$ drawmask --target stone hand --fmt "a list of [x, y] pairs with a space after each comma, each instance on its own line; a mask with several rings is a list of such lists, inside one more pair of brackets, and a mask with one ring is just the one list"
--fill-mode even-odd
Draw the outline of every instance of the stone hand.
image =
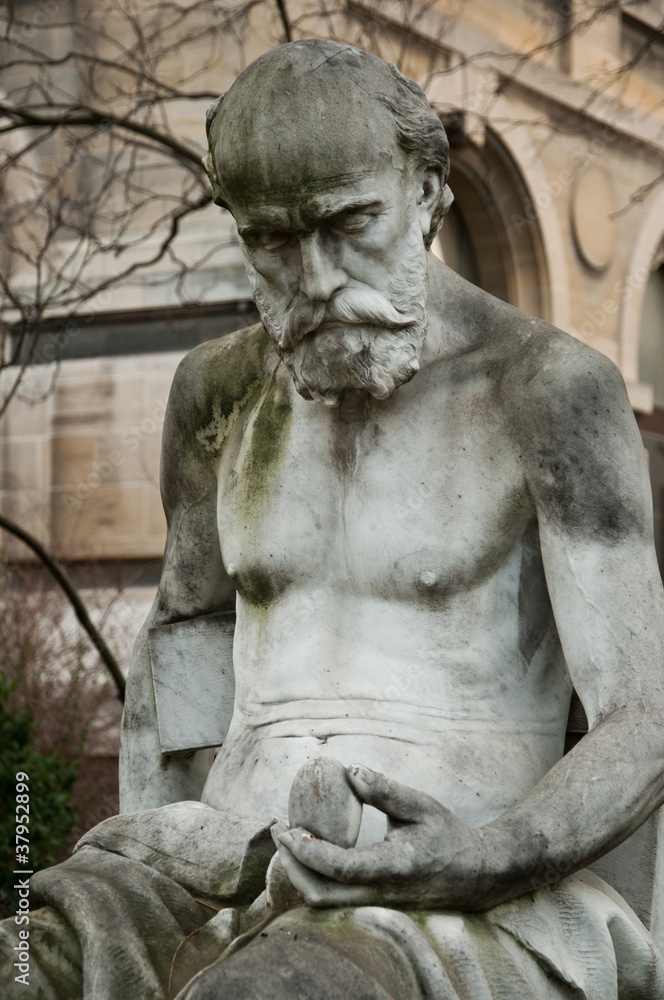
[[317, 838], [302, 828], [286, 829], [285, 823], [273, 826], [273, 834], [284, 869], [293, 885], [308, 904], [313, 907], [382, 904], [437, 907], [474, 910], [481, 909], [485, 846], [482, 832], [467, 826], [432, 797], [360, 765], [353, 765], [346, 771], [349, 782], [361, 801], [386, 813], [388, 827], [385, 839], [381, 842], [358, 848], [344, 848]]

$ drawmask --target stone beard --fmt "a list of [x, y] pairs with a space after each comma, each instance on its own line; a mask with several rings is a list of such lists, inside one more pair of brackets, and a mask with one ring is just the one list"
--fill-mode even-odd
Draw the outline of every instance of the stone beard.
[[428, 285], [426, 252], [416, 214], [413, 208], [409, 214], [409, 227], [404, 255], [385, 294], [367, 285], [357, 283], [343, 288], [326, 301], [313, 302], [300, 292], [284, 310], [273, 302], [262, 278], [253, 266], [248, 249], [243, 245], [247, 273], [261, 319], [279, 355], [287, 366], [298, 392], [306, 399], [312, 399], [329, 406], [337, 405], [343, 392], [348, 389], [363, 389], [377, 399], [386, 399], [400, 386], [412, 379], [419, 369], [419, 359], [427, 333], [427, 309]]

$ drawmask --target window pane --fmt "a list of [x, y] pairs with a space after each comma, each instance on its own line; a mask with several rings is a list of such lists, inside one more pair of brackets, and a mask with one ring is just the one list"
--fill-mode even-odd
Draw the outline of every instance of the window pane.
[[654, 386], [654, 402], [657, 407], [664, 408], [664, 266], [652, 273], [647, 284], [640, 327], [639, 354], [639, 380]]
[[442, 227], [432, 249], [446, 264], [463, 277], [477, 286], [481, 285], [476, 256], [471, 237], [461, 212], [454, 202], [444, 220]]

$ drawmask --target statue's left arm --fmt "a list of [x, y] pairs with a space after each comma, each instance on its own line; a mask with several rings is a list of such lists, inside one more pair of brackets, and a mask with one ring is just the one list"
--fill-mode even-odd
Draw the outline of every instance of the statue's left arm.
[[439, 803], [363, 768], [349, 769], [349, 778], [361, 798], [388, 813], [388, 837], [381, 845], [345, 851], [296, 831], [280, 833], [281, 855], [292, 879], [311, 904], [386, 902], [481, 910], [534, 889], [589, 864], [632, 834], [664, 800], [664, 595], [653, 544], [651, 498], [643, 448], [620, 375], [610, 361], [570, 339], [557, 335], [523, 354], [505, 378], [503, 388], [508, 419], [523, 458], [528, 490], [538, 519], [546, 579], [568, 669], [588, 716], [590, 732], [517, 804], [484, 828], [469, 829]]
[[589, 733], [544, 778], [528, 796], [486, 829], [504, 838], [508, 852], [514, 854], [521, 844], [525, 855], [498, 897], [505, 898], [592, 862], [633, 833], [664, 800], [664, 594], [654, 547], [651, 492], [643, 446], [620, 373], [608, 359], [569, 339], [554, 337], [514, 368], [512, 384], [505, 387], [525, 459], [528, 486], [537, 514], [547, 584], [567, 666], [589, 721]]

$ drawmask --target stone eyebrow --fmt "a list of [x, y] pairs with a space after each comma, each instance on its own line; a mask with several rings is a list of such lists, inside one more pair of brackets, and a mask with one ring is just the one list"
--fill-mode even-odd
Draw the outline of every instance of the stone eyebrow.
[[307, 223], [298, 228], [290, 226], [288, 220], [280, 214], [267, 211], [263, 220], [238, 227], [238, 233], [242, 238], [249, 239], [258, 235], [268, 229], [279, 231], [292, 231], [297, 228], [304, 230], [316, 225], [353, 212], [376, 207], [383, 205], [383, 200], [375, 194], [371, 194], [364, 197], [356, 197], [336, 205], [313, 205], [310, 210], [306, 212]]
[[383, 204], [383, 200], [376, 195], [371, 194], [366, 196], [358, 198], [353, 198], [346, 202], [335, 206], [313, 206], [311, 215], [315, 213], [317, 219], [324, 221], [352, 212], [379, 206]]
[[241, 237], [248, 237], [257, 235], [267, 229], [274, 229], [276, 230], [285, 228], [287, 225], [283, 217], [275, 213], [267, 213], [260, 222], [256, 222], [245, 225], [237, 225], [237, 231]]

